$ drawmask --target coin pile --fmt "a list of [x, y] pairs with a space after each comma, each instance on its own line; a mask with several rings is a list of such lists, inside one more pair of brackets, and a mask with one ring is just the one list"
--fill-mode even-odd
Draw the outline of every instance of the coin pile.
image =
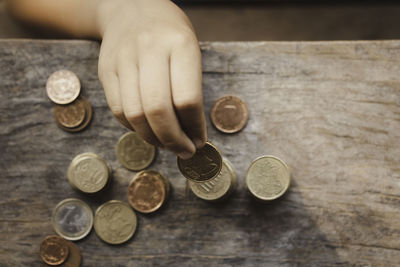
[[96, 193], [104, 189], [109, 182], [112, 170], [107, 164], [104, 159], [97, 155], [93, 153], [82, 153], [84, 154], [77, 155], [72, 161], [68, 169], [68, 180], [71, 186], [76, 189], [82, 192], [87, 193]]
[[92, 108], [88, 100], [84, 97], [80, 96], [81, 86], [79, 79], [74, 73], [68, 70], [59, 70], [50, 75], [46, 84], [46, 91], [49, 99], [55, 103], [54, 109], [53, 111], [55, 120], [58, 126], [62, 129], [69, 132], [77, 132], [86, 128], [91, 121], [93, 113]]
[[[235, 187], [236, 183], [236, 175], [232, 166], [227, 159], [223, 159], [218, 149], [208, 141], [204, 147], [197, 150], [192, 158], [185, 160], [177, 158], [178, 167], [184, 177], [188, 179], [189, 186], [192, 192], [199, 198], [208, 201], [214, 201], [224, 199], [231, 194]], [[248, 169], [246, 177], [246, 183], [249, 193], [258, 200], [265, 201], [270, 201], [278, 198], [284, 194], [288, 189], [290, 184], [290, 173], [286, 164], [279, 158], [272, 156], [263, 156], [254, 160]], [[211, 110], [210, 118], [213, 124], [217, 129], [223, 133], [234, 133], [238, 132], [244, 128], [248, 121], [249, 113], [245, 102], [236, 96], [225, 96], [216, 100]]]
[[73, 243], [59, 236], [55, 235], [50, 235], [45, 238], [42, 242], [40, 248], [40, 255], [43, 261], [47, 264], [53, 266], [57, 266], [62, 264], [62, 266], [68, 266], [73, 267], [80, 266], [81, 260], [81, 255], [78, 247]]

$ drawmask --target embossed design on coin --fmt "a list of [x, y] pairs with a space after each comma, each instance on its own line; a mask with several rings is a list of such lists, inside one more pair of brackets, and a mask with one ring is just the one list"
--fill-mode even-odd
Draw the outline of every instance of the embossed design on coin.
[[48, 79], [46, 84], [46, 88], [47, 94], [50, 99], [57, 104], [68, 104], [74, 101], [78, 96], [80, 92], [81, 86], [80, 82], [77, 76], [72, 72], [68, 70], [59, 70], [50, 75]]
[[93, 111], [91, 106], [89, 102], [85, 97], [81, 96], [79, 98], [82, 102], [84, 106], [85, 110], [85, 116], [83, 122], [82, 122], [76, 127], [67, 127], [62, 124], [58, 121], [57, 116], [56, 119], [57, 125], [62, 129], [69, 132], [77, 132], [81, 131], [86, 128], [89, 124], [91, 120], [93, 115]]
[[239, 131], [243, 129], [247, 122], [249, 114], [246, 104], [239, 98], [235, 96], [225, 96], [216, 100], [211, 110], [211, 120], [214, 126], [219, 130], [225, 133], [234, 133]]
[[65, 240], [69, 249], [69, 255], [67, 259], [63, 264], [62, 266], [65, 267], [79, 267], [81, 263], [81, 256], [79, 248], [72, 242], [70, 241]]
[[183, 176], [192, 181], [197, 182], [204, 182], [210, 180], [214, 178], [218, 175], [221, 170], [222, 166], [222, 158], [220, 153], [216, 147], [209, 142], [207, 142], [202, 148], [198, 149], [192, 157], [186, 160], [182, 159], [178, 157], [177, 159], [178, 167]]
[[152, 162], [154, 158], [155, 154], [155, 147], [144, 140], [135, 132], [128, 132], [121, 137], [118, 142], [116, 149], [117, 157], [119, 161], [125, 168], [136, 171], [141, 170], [149, 166]]
[[104, 160], [97, 155], [93, 156], [88, 153], [83, 154], [85, 155], [79, 155], [74, 158], [71, 163], [68, 170], [68, 178], [71, 185], [77, 189], [83, 192], [88, 193], [94, 193], [98, 192], [103, 189], [106, 185], [109, 179], [109, 174], [110, 170]]
[[125, 242], [131, 238], [135, 232], [137, 225], [137, 219], [135, 214], [131, 207], [127, 204], [121, 201], [116, 200], [112, 200], [105, 203], [98, 208], [95, 213], [94, 227], [97, 235], [105, 242], [112, 244], [120, 244]]
[[261, 200], [273, 200], [283, 195], [287, 190], [290, 184], [290, 174], [288, 169], [286, 165], [283, 161], [276, 157], [272, 156], [262, 156], [253, 161], [250, 166], [247, 172], [246, 179], [246, 183], [249, 190], [252, 195]]
[[50, 235], [45, 238], [42, 242], [40, 248], [40, 255], [42, 259], [46, 264], [55, 266], [58, 265], [62, 264], [67, 258], [69, 254], [69, 248], [65, 240], [62, 238], [58, 236], [54, 235]]
[[55, 230], [57, 234], [68, 240], [78, 240], [84, 238], [90, 231], [93, 225], [93, 215], [92, 211], [88, 205], [84, 202], [78, 199], [73, 198], [69, 198], [62, 201], [56, 206], [53, 212], [52, 219], [52, 223]]
[[128, 189], [128, 200], [130, 204], [136, 211], [144, 213], [149, 213], [153, 212], [157, 210], [162, 206], [166, 199], [167, 195], [169, 191], [169, 184], [168, 180], [159, 173], [155, 171], [142, 171], [137, 173], [130, 183]]
[[226, 197], [231, 193], [232, 193], [236, 185], [236, 175], [234, 171], [232, 166], [227, 159], [223, 159], [223, 163], [222, 168], [219, 174], [213, 179], [202, 183], [189, 181], [189, 186], [193, 193], [198, 197], [204, 200], [211, 201], [221, 200]]
[[56, 122], [65, 127], [70, 128], [78, 127], [84, 120], [86, 115], [84, 102], [81, 98], [77, 98], [75, 101], [69, 104], [65, 105], [55, 105], [54, 108], [54, 116], [56, 120]]

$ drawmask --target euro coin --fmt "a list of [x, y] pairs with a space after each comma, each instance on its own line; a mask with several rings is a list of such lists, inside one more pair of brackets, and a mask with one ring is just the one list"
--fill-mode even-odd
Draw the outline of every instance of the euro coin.
[[110, 168], [103, 159], [96, 155], [92, 155], [88, 153], [85, 153], [77, 156], [73, 159], [68, 169], [68, 179], [71, 185], [75, 188], [85, 193], [96, 193], [102, 190], [107, 184], [110, 178]]
[[52, 218], [52, 223], [55, 230], [57, 234], [68, 240], [79, 240], [83, 238], [88, 235], [92, 228], [93, 224], [93, 214], [91, 208], [84, 202], [78, 199], [73, 198], [69, 198], [59, 202], [53, 211]]
[[220, 153], [216, 147], [209, 142], [205, 142], [207, 143], [201, 148], [196, 150], [195, 154], [190, 158], [185, 160], [178, 157], [177, 160], [178, 167], [183, 176], [192, 181], [197, 182], [204, 182], [212, 179], [216, 177], [220, 173], [222, 166], [222, 158]]
[[288, 168], [286, 164], [280, 159], [276, 157], [272, 156], [263, 156], [258, 158], [253, 161], [248, 169], [246, 177], [246, 184], [251, 194], [255, 197], [260, 200], [267, 201], [277, 199], [285, 193], [289, 187], [290, 183], [290, 173]]
[[45, 238], [42, 242], [40, 248], [40, 255], [42, 259], [46, 264], [54, 266], [59, 265], [65, 262], [69, 255], [69, 248], [67, 244], [67, 240], [64, 239], [59, 236], [55, 235], [50, 235]]
[[81, 88], [80, 82], [77, 76], [72, 72], [68, 70], [59, 70], [50, 75], [47, 81], [46, 86], [47, 95], [54, 103], [59, 104], [68, 104], [72, 102], [79, 96]]
[[62, 129], [69, 132], [78, 132], [83, 130], [88, 127], [88, 126], [92, 119], [93, 115], [93, 111], [91, 105], [87, 99], [85, 97], [81, 96], [79, 98], [82, 102], [84, 106], [85, 110], [85, 116], [83, 121], [76, 127], [67, 127], [58, 121], [56, 117], [56, 119], [57, 125]]
[[169, 183], [167, 179], [158, 172], [149, 170], [150, 171], [142, 171], [136, 174], [130, 183], [128, 187], [128, 200], [131, 206], [137, 211], [143, 213], [150, 213], [155, 211], [159, 209], [163, 204], [165, 202], [169, 192]]
[[249, 113], [246, 104], [239, 98], [235, 96], [229, 95], [220, 98], [216, 100], [211, 110], [211, 120], [213, 124], [216, 128], [222, 132], [227, 133], [235, 133], [243, 129], [248, 121]]
[[224, 199], [231, 194], [236, 186], [236, 174], [231, 164], [227, 159], [223, 159], [223, 163], [222, 168], [220, 172], [214, 179], [204, 182], [200, 183], [196, 182], [188, 181], [191, 191], [199, 198], [208, 201], [216, 201]]
[[136, 230], [137, 226], [137, 219], [135, 213], [132, 209], [128, 204], [118, 200], [112, 200], [105, 203], [98, 208], [95, 213], [94, 225], [95, 231], [99, 238], [105, 242], [111, 244], [119, 244], [123, 243], [127, 241], [132, 237]]
[[118, 142], [116, 147], [116, 151], [117, 157], [120, 163], [126, 168], [130, 170], [137, 171], [144, 169], [150, 165], [154, 159], [155, 155], [155, 147], [144, 140], [140, 137], [138, 133], [134, 132], [128, 132], [121, 137]]
[[86, 115], [86, 111], [84, 101], [82, 98], [77, 98], [75, 101], [69, 104], [65, 105], [55, 105], [54, 108], [54, 116], [57, 123], [64, 127], [69, 128], [73, 128], [77, 127], [82, 124], [84, 120]]

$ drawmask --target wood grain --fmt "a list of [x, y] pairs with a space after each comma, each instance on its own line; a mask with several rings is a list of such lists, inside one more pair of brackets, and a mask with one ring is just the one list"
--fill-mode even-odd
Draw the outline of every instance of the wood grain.
[[[169, 178], [173, 188], [171, 196], [166, 206], [154, 215], [138, 217], [138, 230], [133, 239], [122, 246], [111, 246], [101, 242], [94, 232], [77, 244], [83, 255], [83, 266], [382, 266], [396, 266], [400, 260], [400, 41], [365, 42], [270, 42], [240, 43], [203, 43], [203, 88], [209, 138], [233, 164], [238, 175], [238, 189], [226, 203], [210, 204], [197, 199], [188, 189], [186, 181], [177, 169], [175, 155], [161, 150], [150, 168], [159, 171]], [[38, 253], [41, 240], [47, 235], [54, 233], [50, 221], [52, 209], [60, 201], [68, 197], [76, 197], [87, 201], [94, 209], [108, 199], [127, 200], [127, 186], [134, 174], [120, 166], [115, 155], [115, 143], [126, 130], [116, 122], [108, 108], [97, 75], [98, 43], [86, 41], [57, 41], [1, 40], [0, 45], [0, 152], [0, 266], [43, 266]], [[83, 86], [83, 93], [94, 107], [94, 118], [88, 129], [72, 135], [59, 129], [52, 118], [52, 103], [48, 100], [44, 88], [48, 75], [61, 68], [70, 69], [78, 75]], [[272, 154], [285, 160], [292, 170], [292, 185], [286, 196], [270, 204], [261, 204], [253, 200], [246, 190], [244, 180], [247, 168], [252, 160], [263, 154]], [[68, 166], [75, 154], [92, 151], [104, 157], [114, 170], [112, 185], [103, 195], [91, 198], [75, 191], [69, 186], [66, 175]], [[250, 119], [243, 132], [232, 135], [221, 134], [211, 126], [208, 115], [214, 100], [225, 94], [238, 95], [249, 105]]]

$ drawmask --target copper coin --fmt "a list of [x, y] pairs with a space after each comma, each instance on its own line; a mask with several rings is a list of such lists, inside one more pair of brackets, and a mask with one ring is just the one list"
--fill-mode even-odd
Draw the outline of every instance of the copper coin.
[[[57, 123], [60, 128], [66, 131], [71, 132], [77, 132], [81, 131], [87, 127], [91, 120], [93, 115], [93, 111], [91, 106], [89, 102], [85, 97], [81, 96], [80, 97], [80, 98], [82, 101], [85, 108], [85, 117], [83, 121], [78, 127], [70, 128], [66, 127], [59, 123]], [[56, 122], [58, 122], [57, 119]]]
[[77, 127], [81, 125], [85, 118], [86, 112], [84, 101], [82, 98], [77, 98], [75, 101], [69, 104], [65, 105], [55, 105], [54, 110], [54, 116], [58, 124], [59, 124], [67, 128], [73, 128]]
[[67, 259], [62, 266], [65, 267], [79, 267], [81, 263], [81, 256], [79, 248], [72, 242], [66, 240], [69, 250], [69, 255]]
[[128, 189], [128, 200], [130, 204], [136, 211], [144, 213], [149, 213], [153, 212], [157, 210], [162, 206], [166, 199], [167, 195], [169, 191], [169, 185], [168, 180], [159, 173], [155, 171], [142, 171], [137, 173], [130, 183]]
[[68, 104], [74, 101], [78, 97], [80, 92], [81, 86], [79, 79], [74, 73], [68, 70], [59, 70], [50, 75], [47, 81], [46, 86], [47, 95], [54, 103], [59, 104]]
[[227, 133], [234, 133], [239, 131], [243, 129], [247, 122], [249, 114], [246, 104], [239, 98], [235, 96], [225, 96], [216, 100], [211, 110], [211, 120], [213, 124], [216, 128], [222, 132]]
[[192, 157], [186, 160], [182, 159], [178, 157], [177, 159], [178, 167], [182, 174], [188, 179], [195, 182], [204, 182], [212, 179], [216, 177], [220, 173], [222, 166], [222, 158], [220, 153], [216, 147], [209, 142], [207, 142], [202, 148], [198, 149]]
[[56, 235], [50, 235], [45, 238], [42, 242], [40, 248], [40, 255], [42, 259], [46, 264], [56, 266], [54, 265], [59, 265], [63, 263], [67, 258], [69, 254], [69, 248], [67, 244], [66, 240]]

